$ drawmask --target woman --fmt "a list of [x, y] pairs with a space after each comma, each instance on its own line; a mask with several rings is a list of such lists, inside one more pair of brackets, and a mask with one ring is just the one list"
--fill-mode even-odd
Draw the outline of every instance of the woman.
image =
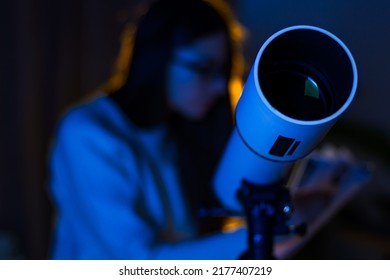
[[134, 36], [133, 45], [124, 82], [116, 89], [110, 88], [89, 102], [74, 108], [68, 112], [59, 125], [51, 155], [51, 192], [57, 211], [52, 257], [60, 259], [238, 259], [246, 246], [246, 229], [205, 234], [198, 217], [200, 210], [219, 206], [211, 191], [210, 182], [215, 167], [231, 128], [231, 104], [229, 100], [229, 86], [238, 64], [233, 67], [237, 57], [237, 25], [226, 6], [221, 1], [181, 0], [161, 0], [155, 2], [141, 19]]

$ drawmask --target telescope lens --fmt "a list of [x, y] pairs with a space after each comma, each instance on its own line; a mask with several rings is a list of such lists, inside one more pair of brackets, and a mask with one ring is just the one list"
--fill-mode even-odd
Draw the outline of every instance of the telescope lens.
[[318, 85], [312, 79], [308, 77], [306, 81], [305, 80], [304, 95], [306, 96], [310, 96], [318, 99], [320, 96]]
[[283, 114], [294, 119], [305, 120], [316, 120], [324, 118], [332, 114], [333, 100], [329, 88], [314, 72], [307, 74], [310, 71], [297, 71], [286, 68], [270, 72], [262, 78], [261, 86], [265, 97], [274, 108]]

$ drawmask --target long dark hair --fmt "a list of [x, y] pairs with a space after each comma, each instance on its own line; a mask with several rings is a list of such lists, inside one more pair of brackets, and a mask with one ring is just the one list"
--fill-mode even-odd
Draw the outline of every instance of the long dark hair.
[[165, 73], [173, 52], [176, 48], [188, 45], [199, 39], [211, 34], [222, 31], [229, 40], [228, 45], [228, 62], [226, 75], [230, 78], [233, 73], [233, 65], [240, 67], [234, 60], [239, 58], [238, 51], [237, 36], [239, 27], [227, 5], [222, 1], [182, 0], [158, 0], [153, 3], [138, 23], [133, 39], [132, 53], [129, 59], [128, 74], [120, 88], [112, 91], [110, 96], [117, 102], [132, 122], [141, 127], [149, 127], [164, 123], [168, 124], [171, 135], [177, 143], [178, 151], [178, 165], [183, 187], [194, 214], [201, 207], [217, 206], [217, 202], [211, 190], [210, 182], [214, 169], [232, 128], [232, 116], [229, 92], [215, 104], [206, 117], [200, 121], [190, 121], [172, 112], [168, 109], [166, 97]]

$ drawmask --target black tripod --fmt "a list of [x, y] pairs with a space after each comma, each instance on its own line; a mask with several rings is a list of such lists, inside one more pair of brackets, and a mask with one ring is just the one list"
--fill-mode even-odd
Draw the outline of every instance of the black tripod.
[[273, 252], [274, 235], [288, 234], [293, 232], [299, 234], [304, 234], [307, 228], [304, 224], [297, 226], [288, 226], [287, 222], [292, 212], [291, 200], [289, 191], [280, 183], [273, 185], [256, 185], [243, 181], [241, 188], [238, 195], [245, 208], [248, 230], [248, 250], [242, 255], [241, 259], [251, 259], [255, 260], [266, 259], [274, 259]]

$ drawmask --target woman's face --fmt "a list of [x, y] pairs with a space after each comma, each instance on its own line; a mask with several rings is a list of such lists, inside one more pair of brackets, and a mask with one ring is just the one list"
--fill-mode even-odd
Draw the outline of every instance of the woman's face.
[[218, 98], [226, 94], [227, 90], [227, 73], [226, 68], [228, 53], [226, 36], [222, 32], [218, 32], [197, 40], [190, 45], [178, 48], [174, 51], [172, 59], [169, 64], [167, 74], [167, 86], [168, 104], [174, 111], [191, 120], [199, 120], [203, 118]]

